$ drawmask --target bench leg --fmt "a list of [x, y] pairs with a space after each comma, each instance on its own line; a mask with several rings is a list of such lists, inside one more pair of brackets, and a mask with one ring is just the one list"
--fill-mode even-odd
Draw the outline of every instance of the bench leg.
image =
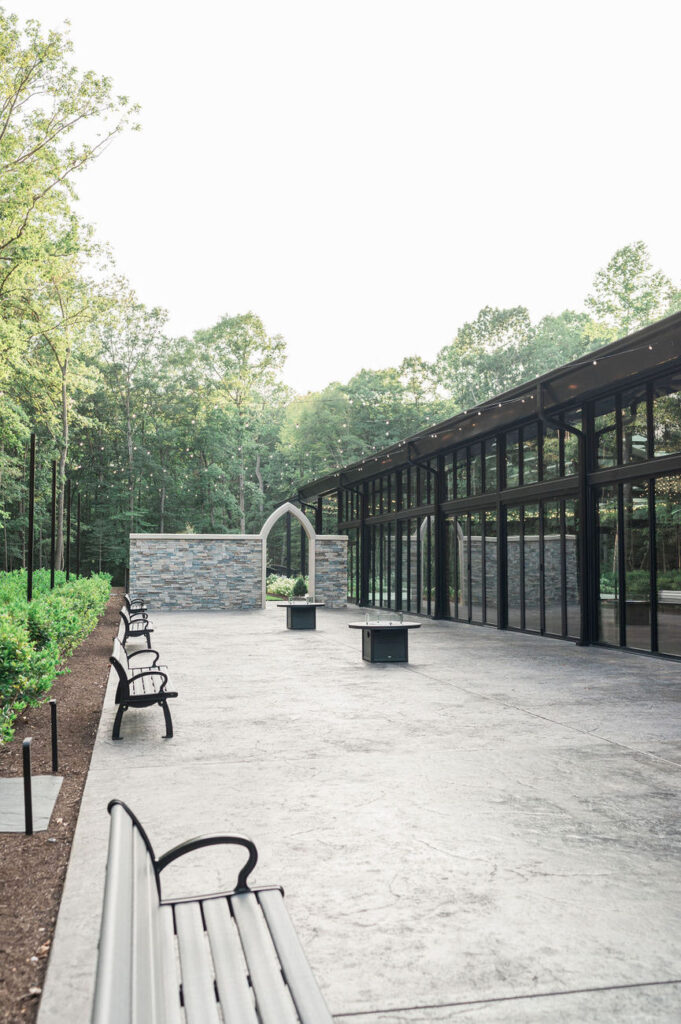
[[125, 705], [121, 703], [118, 708], [114, 723], [112, 735], [112, 740], [120, 740], [120, 728], [123, 714], [126, 709]]
[[173, 738], [173, 729], [171, 716], [167, 701], [164, 700], [162, 703], [162, 707], [165, 720], [166, 728], [166, 733], [164, 738]]

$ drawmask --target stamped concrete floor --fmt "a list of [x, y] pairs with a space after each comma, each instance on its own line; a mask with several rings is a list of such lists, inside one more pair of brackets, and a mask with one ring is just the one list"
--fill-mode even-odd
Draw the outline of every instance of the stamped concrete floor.
[[[360, 660], [360, 634], [346, 628], [358, 610], [319, 610], [317, 631], [286, 631], [283, 611], [156, 614], [155, 642], [181, 696], [172, 704], [176, 738], [165, 742], [160, 708], [126, 713], [120, 742], [112, 743], [113, 689], [107, 697], [77, 829], [38, 1024], [85, 1024], [89, 1019], [108, 835], [107, 800], [122, 797], [141, 818], [158, 853], [195, 834], [228, 830], [249, 834], [260, 848], [254, 881], [283, 883], [292, 917], [337, 1024], [419, 1024], [423, 1022], [678, 1022], [681, 1018], [681, 874], [679, 811], [681, 783], [681, 666], [677, 663], [475, 627], [427, 621], [410, 635], [410, 665], [370, 665]], [[215, 848], [167, 871], [166, 895], [231, 887], [234, 875]]]

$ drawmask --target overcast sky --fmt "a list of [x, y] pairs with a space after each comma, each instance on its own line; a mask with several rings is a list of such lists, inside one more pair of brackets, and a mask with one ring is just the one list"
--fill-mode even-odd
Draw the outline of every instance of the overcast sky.
[[396, 365], [409, 354], [431, 359], [482, 306], [527, 305], [534, 319], [569, 308], [580, 309], [595, 274], [620, 246], [643, 238], [656, 265], [681, 284], [678, 128], [681, 6], [676, 0], [533, 2], [525, 0], [335, 0], [195, 0], [181, 4], [170, 0], [2, 0], [6, 9], [54, 28], [70, 18], [76, 65], [113, 77], [115, 90], [142, 104], [142, 132], [121, 137], [78, 182], [82, 213], [112, 246], [118, 265], [145, 304], [168, 309], [172, 335], [210, 326], [225, 313], [255, 312], [287, 342], [286, 382], [299, 391], [321, 388], [331, 380], [346, 381], [360, 369]]

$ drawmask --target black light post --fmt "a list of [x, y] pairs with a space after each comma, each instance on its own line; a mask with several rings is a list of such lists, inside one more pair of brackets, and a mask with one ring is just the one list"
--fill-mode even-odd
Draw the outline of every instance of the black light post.
[[80, 550], [81, 528], [81, 496], [79, 491], [77, 502], [77, 523], [76, 546], [76, 577], [80, 578]]
[[69, 479], [66, 483], [67, 505], [67, 529], [66, 552], [66, 562], [65, 566], [66, 572], [66, 582], [68, 582], [70, 578], [70, 551], [71, 529], [71, 480]]
[[54, 589], [55, 579], [55, 555], [56, 511], [56, 460], [52, 460], [52, 495], [51, 518], [50, 566], [50, 589]]
[[27, 580], [27, 600], [29, 603], [32, 599], [34, 539], [35, 483], [35, 462], [36, 440], [35, 434], [32, 432], [30, 442], [29, 487], [29, 504], [28, 537]]

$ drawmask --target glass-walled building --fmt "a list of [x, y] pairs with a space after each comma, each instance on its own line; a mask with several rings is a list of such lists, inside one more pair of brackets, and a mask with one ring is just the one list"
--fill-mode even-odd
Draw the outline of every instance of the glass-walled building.
[[681, 315], [675, 315], [405, 440], [376, 455], [303, 487], [299, 495], [304, 502], [337, 500], [339, 531], [349, 535], [348, 598], [357, 604], [568, 639], [681, 657]]

